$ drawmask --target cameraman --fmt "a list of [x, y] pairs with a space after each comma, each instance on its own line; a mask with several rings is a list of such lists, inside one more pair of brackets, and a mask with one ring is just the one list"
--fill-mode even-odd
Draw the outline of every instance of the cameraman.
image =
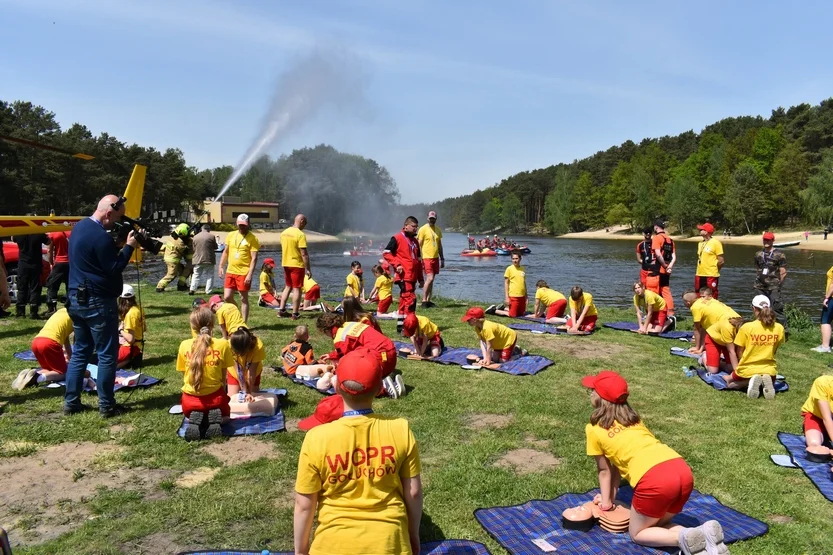
[[70, 264], [68, 294], [68, 311], [73, 323], [75, 341], [66, 376], [66, 391], [63, 411], [66, 416], [88, 409], [80, 400], [85, 371], [94, 351], [98, 353], [98, 375], [96, 380], [100, 414], [106, 418], [117, 416], [125, 410], [115, 403], [114, 390], [119, 344], [119, 323], [117, 299], [123, 288], [122, 273], [138, 244], [134, 230], [129, 233], [124, 247], [120, 252], [107, 231], [113, 229], [125, 213], [124, 203], [116, 195], [109, 195], [102, 198], [92, 216], [79, 222], [74, 226], [69, 248]]

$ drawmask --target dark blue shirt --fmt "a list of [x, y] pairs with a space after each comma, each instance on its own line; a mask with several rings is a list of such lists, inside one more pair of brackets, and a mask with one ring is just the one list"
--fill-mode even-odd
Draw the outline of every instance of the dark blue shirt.
[[73, 292], [85, 283], [91, 297], [116, 298], [122, 293], [123, 286], [122, 273], [128, 263], [133, 252], [133, 248], [127, 245], [119, 252], [112, 238], [97, 221], [91, 218], [85, 218], [73, 227], [69, 248], [70, 266], [68, 291]]

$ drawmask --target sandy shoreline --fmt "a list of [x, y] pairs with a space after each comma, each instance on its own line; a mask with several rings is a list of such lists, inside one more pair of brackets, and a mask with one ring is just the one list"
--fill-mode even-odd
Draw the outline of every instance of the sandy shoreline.
[[[801, 241], [800, 245], [788, 248], [833, 252], [833, 233], [827, 241], [823, 239], [822, 231], [810, 231], [809, 241], [804, 241], [804, 231], [775, 232], [775, 243]], [[563, 239], [604, 239], [627, 240], [637, 243], [643, 239], [641, 234], [626, 233], [628, 226], [614, 226], [609, 228], [609, 231], [599, 230], [570, 233], [555, 237]], [[732, 244], [758, 246], [762, 244], [760, 234], [725, 237], [719, 232], [714, 236], [726, 245]], [[671, 235], [676, 242], [698, 242], [702, 240], [699, 236], [690, 237], [676, 236]]]
[[[281, 231], [269, 231], [253, 230], [262, 246], [267, 247], [275, 247], [280, 246], [280, 241]], [[308, 244], [312, 244], [334, 242], [342, 242], [338, 237], [309, 230], [304, 230]], [[217, 237], [220, 244], [224, 243], [225, 239], [229, 232], [221, 231], [214, 231], [213, 234]], [[162, 237], [163, 243], [170, 237]]]

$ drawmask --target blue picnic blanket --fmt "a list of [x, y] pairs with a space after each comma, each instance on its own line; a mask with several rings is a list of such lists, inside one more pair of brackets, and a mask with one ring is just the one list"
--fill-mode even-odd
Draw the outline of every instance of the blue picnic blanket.
[[32, 350], [27, 351], [17, 352], [12, 355], [17, 359], [25, 361], [35, 361], [37, 360]]
[[316, 386], [319, 378], [309, 379], [303, 379], [294, 375], [287, 374], [281, 366], [280, 371], [282, 375], [289, 379], [294, 383], [305, 386], [314, 390], [324, 395], [331, 395], [335, 394], [335, 389], [331, 387], [329, 390], [325, 391], [318, 390]]
[[[510, 553], [517, 555], [540, 555], [543, 551], [532, 542], [537, 539], [542, 539], [557, 549], [557, 553], [606, 554], [629, 555], [664, 554], [668, 551], [640, 546], [632, 542], [628, 534], [615, 534], [607, 532], [596, 526], [587, 532], [563, 529], [560, 516], [565, 509], [578, 506], [593, 499], [600, 490], [596, 489], [582, 494], [568, 493], [551, 500], [533, 500], [521, 505], [477, 509], [473, 514], [483, 528]], [[719, 521], [723, 527], [726, 544], [763, 535], [769, 529], [765, 523], [723, 505], [713, 497], [694, 490], [682, 513], [674, 517], [673, 522], [687, 527], [695, 526], [712, 519]], [[618, 500], [630, 504], [633, 492], [631, 487], [623, 484], [619, 490]], [[679, 551], [675, 546], [673, 552]]]
[[785, 447], [789, 453], [793, 463], [803, 470], [806, 475], [828, 501], [833, 501], [833, 474], [830, 463], [817, 463], [807, 460], [805, 450], [806, 446], [805, 439], [803, 435], [792, 434], [783, 432], [777, 434], [778, 439]]
[[[555, 362], [542, 356], [534, 355], [527, 355], [501, 364], [497, 369], [485, 369], [515, 375], [533, 375], [543, 370]], [[468, 365], [467, 355], [475, 355], [479, 357], [481, 354], [479, 349], [447, 347], [439, 357], [426, 360], [443, 364]], [[412, 349], [412, 345], [401, 342], [393, 341], [397, 350], [403, 347]]]
[[[672, 339], [676, 340], [685, 339], [687, 340], [693, 337], [693, 331], [668, 331], [663, 333], [651, 336], [667, 339]], [[636, 331], [640, 328], [636, 322], [614, 322], [610, 323], [601, 324], [607, 328], [622, 331]]]
[[[421, 543], [421, 553], [424, 555], [490, 555], [488, 549], [482, 544], [467, 540], [458, 540], [448, 539], [446, 540]], [[218, 550], [216, 551], [195, 551], [181, 552], [177, 555], [294, 555], [293, 551], [283, 552], [271, 552], [267, 550], [261, 551], [226, 551]]]
[[670, 350], [670, 354], [672, 355], [695, 359], [695, 360], [700, 358], [700, 355], [698, 354], [689, 353], [687, 348], [681, 347], [672, 347]]
[[[121, 389], [139, 387], [149, 387], [161, 383], [162, 380], [142, 373], [137, 384], [129, 386], [117, 383], [114, 386], [114, 392]], [[116, 371], [116, 377], [131, 378], [141, 373], [132, 370], [121, 369]], [[58, 388], [65, 387], [65, 381], [48, 382], [45, 387], [50, 388]], [[97, 366], [88, 364], [88, 368], [91, 372], [91, 376], [94, 381], [97, 376]], [[83, 389], [87, 392], [95, 392], [96, 390], [88, 386], [86, 382]]]
[[[245, 418], [239, 418], [233, 419], [222, 426], [223, 434], [227, 436], [258, 435], [285, 430], [285, 421], [283, 413], [279, 405], [275, 415], [270, 417], [260, 416]], [[178, 436], [183, 438], [188, 424], [188, 419], [184, 417], [182, 423], [177, 432]], [[282, 397], [287, 395], [287, 389], [264, 389], [263, 391], [275, 394]]]
[[[481, 353], [479, 349], [475, 349], [456, 347], [450, 347], [446, 346], [438, 357], [429, 359], [425, 361], [448, 365], [452, 364], [459, 365], [469, 364], [466, 358], [469, 355], [475, 355], [479, 357]], [[394, 345], [397, 350], [404, 348], [411, 349], [413, 348], [412, 344], [398, 341], [393, 341]], [[407, 358], [406, 355], [398, 355], [403, 358]]]
[[[715, 389], [721, 391], [725, 390], [732, 391], [727, 389], [726, 381], [720, 376], [728, 376], [728, 373], [722, 372], [715, 374], [710, 373], [701, 367], [697, 369], [697, 373], [702, 381], [710, 385]], [[784, 392], [789, 390], [789, 386], [785, 380], [775, 380], [773, 384], [776, 393]], [[741, 390], [733, 390], [737, 392]]]
[[566, 334], [567, 332], [563, 330], [559, 330], [556, 326], [550, 324], [538, 323], [514, 323], [506, 326], [514, 330], [536, 332], [534, 333], [557, 334]]

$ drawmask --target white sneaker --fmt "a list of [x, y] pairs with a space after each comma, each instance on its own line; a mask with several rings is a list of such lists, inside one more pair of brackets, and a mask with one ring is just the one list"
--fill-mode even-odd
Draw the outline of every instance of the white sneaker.
[[388, 396], [394, 399], [399, 399], [399, 394], [396, 388], [394, 380], [389, 376], [382, 379], [382, 383], [384, 388], [387, 395]]
[[822, 345], [813, 348], [809, 350], [820, 353], [830, 353], [831, 351], [831, 347], [826, 347]]
[[694, 528], [685, 528], [679, 531], [678, 544], [681, 550], [682, 555], [707, 555], [707, 542], [706, 537], [702, 526]]
[[701, 527], [705, 536], [706, 542], [706, 552], [710, 555], [729, 555], [729, 550], [724, 541], [724, 534], [721, 524], [715, 520], [711, 520], [704, 523]]
[[402, 374], [397, 374], [394, 378], [394, 386], [397, 391], [399, 397], [403, 397], [406, 393], [406, 389], [404, 379]]
[[761, 378], [763, 390], [763, 395], [765, 399], [770, 400], [774, 399], [776, 394], [773, 383], [772, 376], [768, 375], [761, 375]]
[[33, 382], [36, 377], [37, 373], [37, 369], [34, 368], [25, 369], [20, 371], [18, 375], [13, 382], [11, 388], [22, 392], [26, 387], [33, 385]]
[[756, 399], [760, 397], [760, 391], [762, 384], [762, 375], [756, 374], [751, 377], [749, 381], [747, 392], [747, 397], [751, 399]]

